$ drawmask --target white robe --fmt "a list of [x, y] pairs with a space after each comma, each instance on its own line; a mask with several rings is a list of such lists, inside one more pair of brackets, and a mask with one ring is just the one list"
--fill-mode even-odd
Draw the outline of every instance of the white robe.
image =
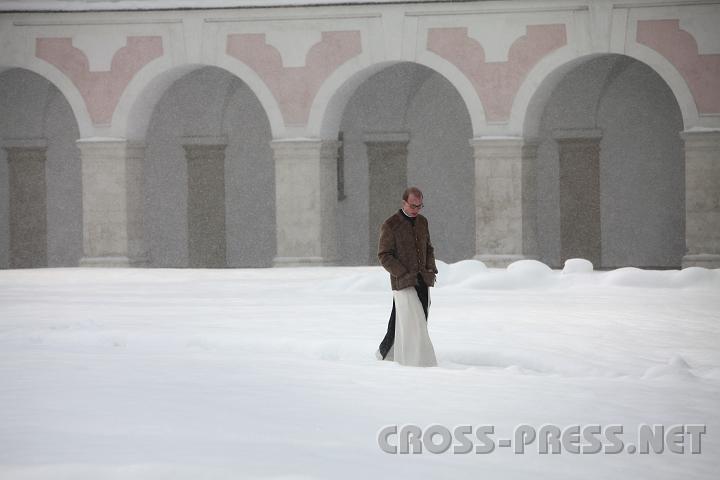
[[393, 291], [396, 313], [394, 344], [389, 351], [385, 359], [396, 361], [402, 365], [428, 367], [438, 366], [433, 346], [428, 334], [426, 317], [414, 286], [397, 291]]

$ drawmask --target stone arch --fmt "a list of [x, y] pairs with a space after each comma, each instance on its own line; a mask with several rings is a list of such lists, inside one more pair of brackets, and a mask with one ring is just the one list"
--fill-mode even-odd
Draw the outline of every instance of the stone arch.
[[541, 260], [560, 268], [567, 258], [581, 256], [604, 268], [614, 268], [622, 266], [679, 267], [684, 248], [684, 231], [685, 177], [683, 143], [680, 135], [686, 119], [673, 89], [655, 68], [631, 56], [618, 54], [599, 54], [580, 57], [564, 63], [546, 76], [526, 110], [523, 133], [526, 138], [537, 143], [538, 235]]
[[433, 241], [442, 260], [455, 261], [472, 256], [474, 249], [474, 226], [473, 191], [474, 161], [469, 141], [473, 135], [473, 127], [466, 103], [453, 84], [437, 71], [416, 62], [387, 62], [353, 90], [342, 112], [337, 129], [342, 132], [341, 168], [343, 179], [337, 219], [340, 260], [343, 264], [373, 264], [377, 262], [376, 249], [380, 223], [399, 208], [400, 195], [408, 184], [415, 184], [425, 192], [428, 207], [423, 213], [432, 223]]
[[144, 178], [146, 191], [145, 228], [152, 265], [182, 267], [269, 266], [275, 249], [274, 238], [274, 165], [270, 148], [272, 134], [266, 111], [258, 98], [247, 84], [227, 70], [213, 66], [192, 69], [166, 88], [150, 116], [145, 144]]
[[0, 72], [0, 108], [4, 112], [0, 124], [0, 178], [7, 178], [8, 182], [0, 182], [0, 211], [0, 265], [15, 268], [54, 266], [76, 266], [82, 253], [82, 193], [80, 160], [76, 142], [79, 137], [79, 129], [71, 105], [61, 91], [45, 77], [25, 68], [12, 68]]
[[682, 114], [684, 127], [685, 129], [689, 129], [695, 126], [699, 123], [699, 115], [694, 97], [687, 83], [681, 74], [671, 62], [657, 52], [643, 45], [635, 44], [632, 52], [628, 52], [627, 56], [635, 59], [647, 65], [655, 71], [664, 81], [670, 88], [674, 95]]
[[283, 136], [285, 129], [284, 123], [278, 103], [266, 85], [252, 69], [236, 59], [229, 58], [221, 61], [216, 64], [188, 64], [171, 67], [167, 66], [167, 60], [160, 58], [150, 63], [133, 78], [121, 97], [113, 117], [113, 130], [115, 135], [137, 141], [143, 139], [148, 128], [152, 114], [161, 97], [175, 82], [191, 72], [207, 67], [216, 67], [226, 71], [244, 82], [251, 90], [259, 100], [268, 118], [274, 139]]
[[[581, 65], [594, 59], [609, 55], [616, 55], [611, 53], [591, 54], [577, 57], [569, 47], [559, 50], [547, 56], [533, 68], [521, 86], [513, 103], [508, 130], [530, 139], [537, 135], [543, 110], [552, 93], [566, 74]], [[690, 128], [698, 123], [699, 115], [689, 87], [675, 67], [666, 59], [651, 49], [640, 45], [635, 45], [636, 54], [627, 54], [623, 55], [645, 64], [654, 70], [672, 90], [681, 112], [685, 129]]]
[[312, 104], [307, 127], [308, 136], [326, 139], [335, 139], [342, 115], [349, 100], [360, 85], [375, 74], [391, 66], [406, 63], [414, 63], [429, 68], [443, 77], [453, 86], [463, 100], [470, 117], [474, 134], [480, 131], [485, 123], [484, 109], [480, 100], [471, 83], [455, 66], [431, 52], [426, 52], [415, 61], [388, 61], [369, 64], [358, 57], [346, 63], [336, 70], [321, 86]]
[[80, 138], [93, 135], [93, 125], [84, 100], [78, 89], [67, 76], [54, 66], [41, 60], [33, 58], [27, 64], [21, 65], [0, 65], [0, 74], [7, 70], [17, 68], [29, 71], [42, 77], [60, 91], [70, 106], [80, 133]]

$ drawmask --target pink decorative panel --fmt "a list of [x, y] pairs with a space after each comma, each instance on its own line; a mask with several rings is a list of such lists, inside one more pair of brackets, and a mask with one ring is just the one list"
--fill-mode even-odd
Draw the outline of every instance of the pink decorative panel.
[[696, 39], [688, 32], [680, 29], [678, 20], [642, 20], [637, 22], [637, 42], [646, 45], [662, 55], [675, 66], [687, 83], [700, 113], [720, 113], [720, 54], [699, 54]]
[[483, 47], [475, 40], [469, 37], [466, 28], [434, 28], [429, 30], [427, 46], [428, 50], [440, 56], [454, 65], [470, 79], [485, 109], [487, 121], [505, 121], [509, 119], [514, 98], [521, 84], [533, 66], [549, 53], [567, 44], [565, 24], [548, 25], [527, 26], [527, 34], [517, 39], [511, 46], [508, 53], [508, 61], [487, 63]]
[[322, 83], [342, 64], [362, 52], [360, 31], [340, 31], [338, 32], [323, 32], [321, 41], [311, 47], [306, 57], [305, 67], [283, 67], [281, 55], [276, 48], [266, 43], [264, 34], [234, 34], [227, 37], [227, 53], [248, 65], [262, 78], [277, 100], [286, 123], [291, 124], [307, 124], [310, 107]]
[[162, 37], [156, 36], [128, 36], [126, 46], [119, 49], [113, 56], [110, 71], [102, 72], [90, 72], [88, 60], [84, 52], [74, 47], [71, 38], [36, 38], [36, 56], [52, 64], [69, 77], [78, 89], [86, 104], [92, 120], [96, 124], [106, 124], [110, 122], [120, 97], [134, 75], [149, 62], [163, 55]]

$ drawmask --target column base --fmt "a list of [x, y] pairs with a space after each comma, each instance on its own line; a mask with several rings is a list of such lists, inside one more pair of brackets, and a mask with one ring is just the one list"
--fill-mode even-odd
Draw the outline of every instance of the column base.
[[273, 267], [308, 267], [329, 266], [333, 266], [337, 265], [337, 261], [332, 259], [325, 259], [322, 257], [275, 257], [273, 260]]
[[685, 255], [682, 260], [682, 268], [693, 267], [702, 267], [710, 269], [720, 268], [720, 255], [716, 254], [698, 254], [694, 255]]
[[149, 263], [148, 259], [144, 258], [137, 259], [133, 259], [123, 256], [109, 256], [105, 257], [83, 257], [79, 262], [79, 267], [96, 268], [117, 268], [140, 267], [147, 267]]
[[488, 267], [495, 268], [504, 268], [516, 261], [523, 260], [537, 260], [536, 256], [513, 254], [500, 255], [496, 254], [482, 254], [474, 256], [474, 259], [481, 261]]

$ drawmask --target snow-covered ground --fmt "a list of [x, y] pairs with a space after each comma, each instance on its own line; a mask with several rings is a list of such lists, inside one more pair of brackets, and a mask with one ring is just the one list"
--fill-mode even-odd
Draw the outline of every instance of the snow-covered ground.
[[[379, 267], [215, 270], [57, 269], [0, 271], [0, 477], [4, 479], [306, 479], [465, 478], [715, 479], [720, 468], [720, 270], [644, 271], [633, 269], [585, 273], [580, 263], [564, 273], [529, 260], [506, 269], [486, 269], [479, 262], [469, 261], [441, 266], [438, 288], [433, 289], [429, 328], [440, 366], [424, 370], [376, 360], [373, 353], [384, 333], [391, 302], [388, 277]], [[495, 440], [512, 437], [516, 425], [624, 425], [623, 441], [633, 442], [638, 424], [706, 424], [701, 454], [663, 452], [646, 454], [538, 454], [536, 442], [521, 455], [500, 446], [489, 454], [386, 454], [378, 447], [377, 434], [385, 425], [495, 425]]]

